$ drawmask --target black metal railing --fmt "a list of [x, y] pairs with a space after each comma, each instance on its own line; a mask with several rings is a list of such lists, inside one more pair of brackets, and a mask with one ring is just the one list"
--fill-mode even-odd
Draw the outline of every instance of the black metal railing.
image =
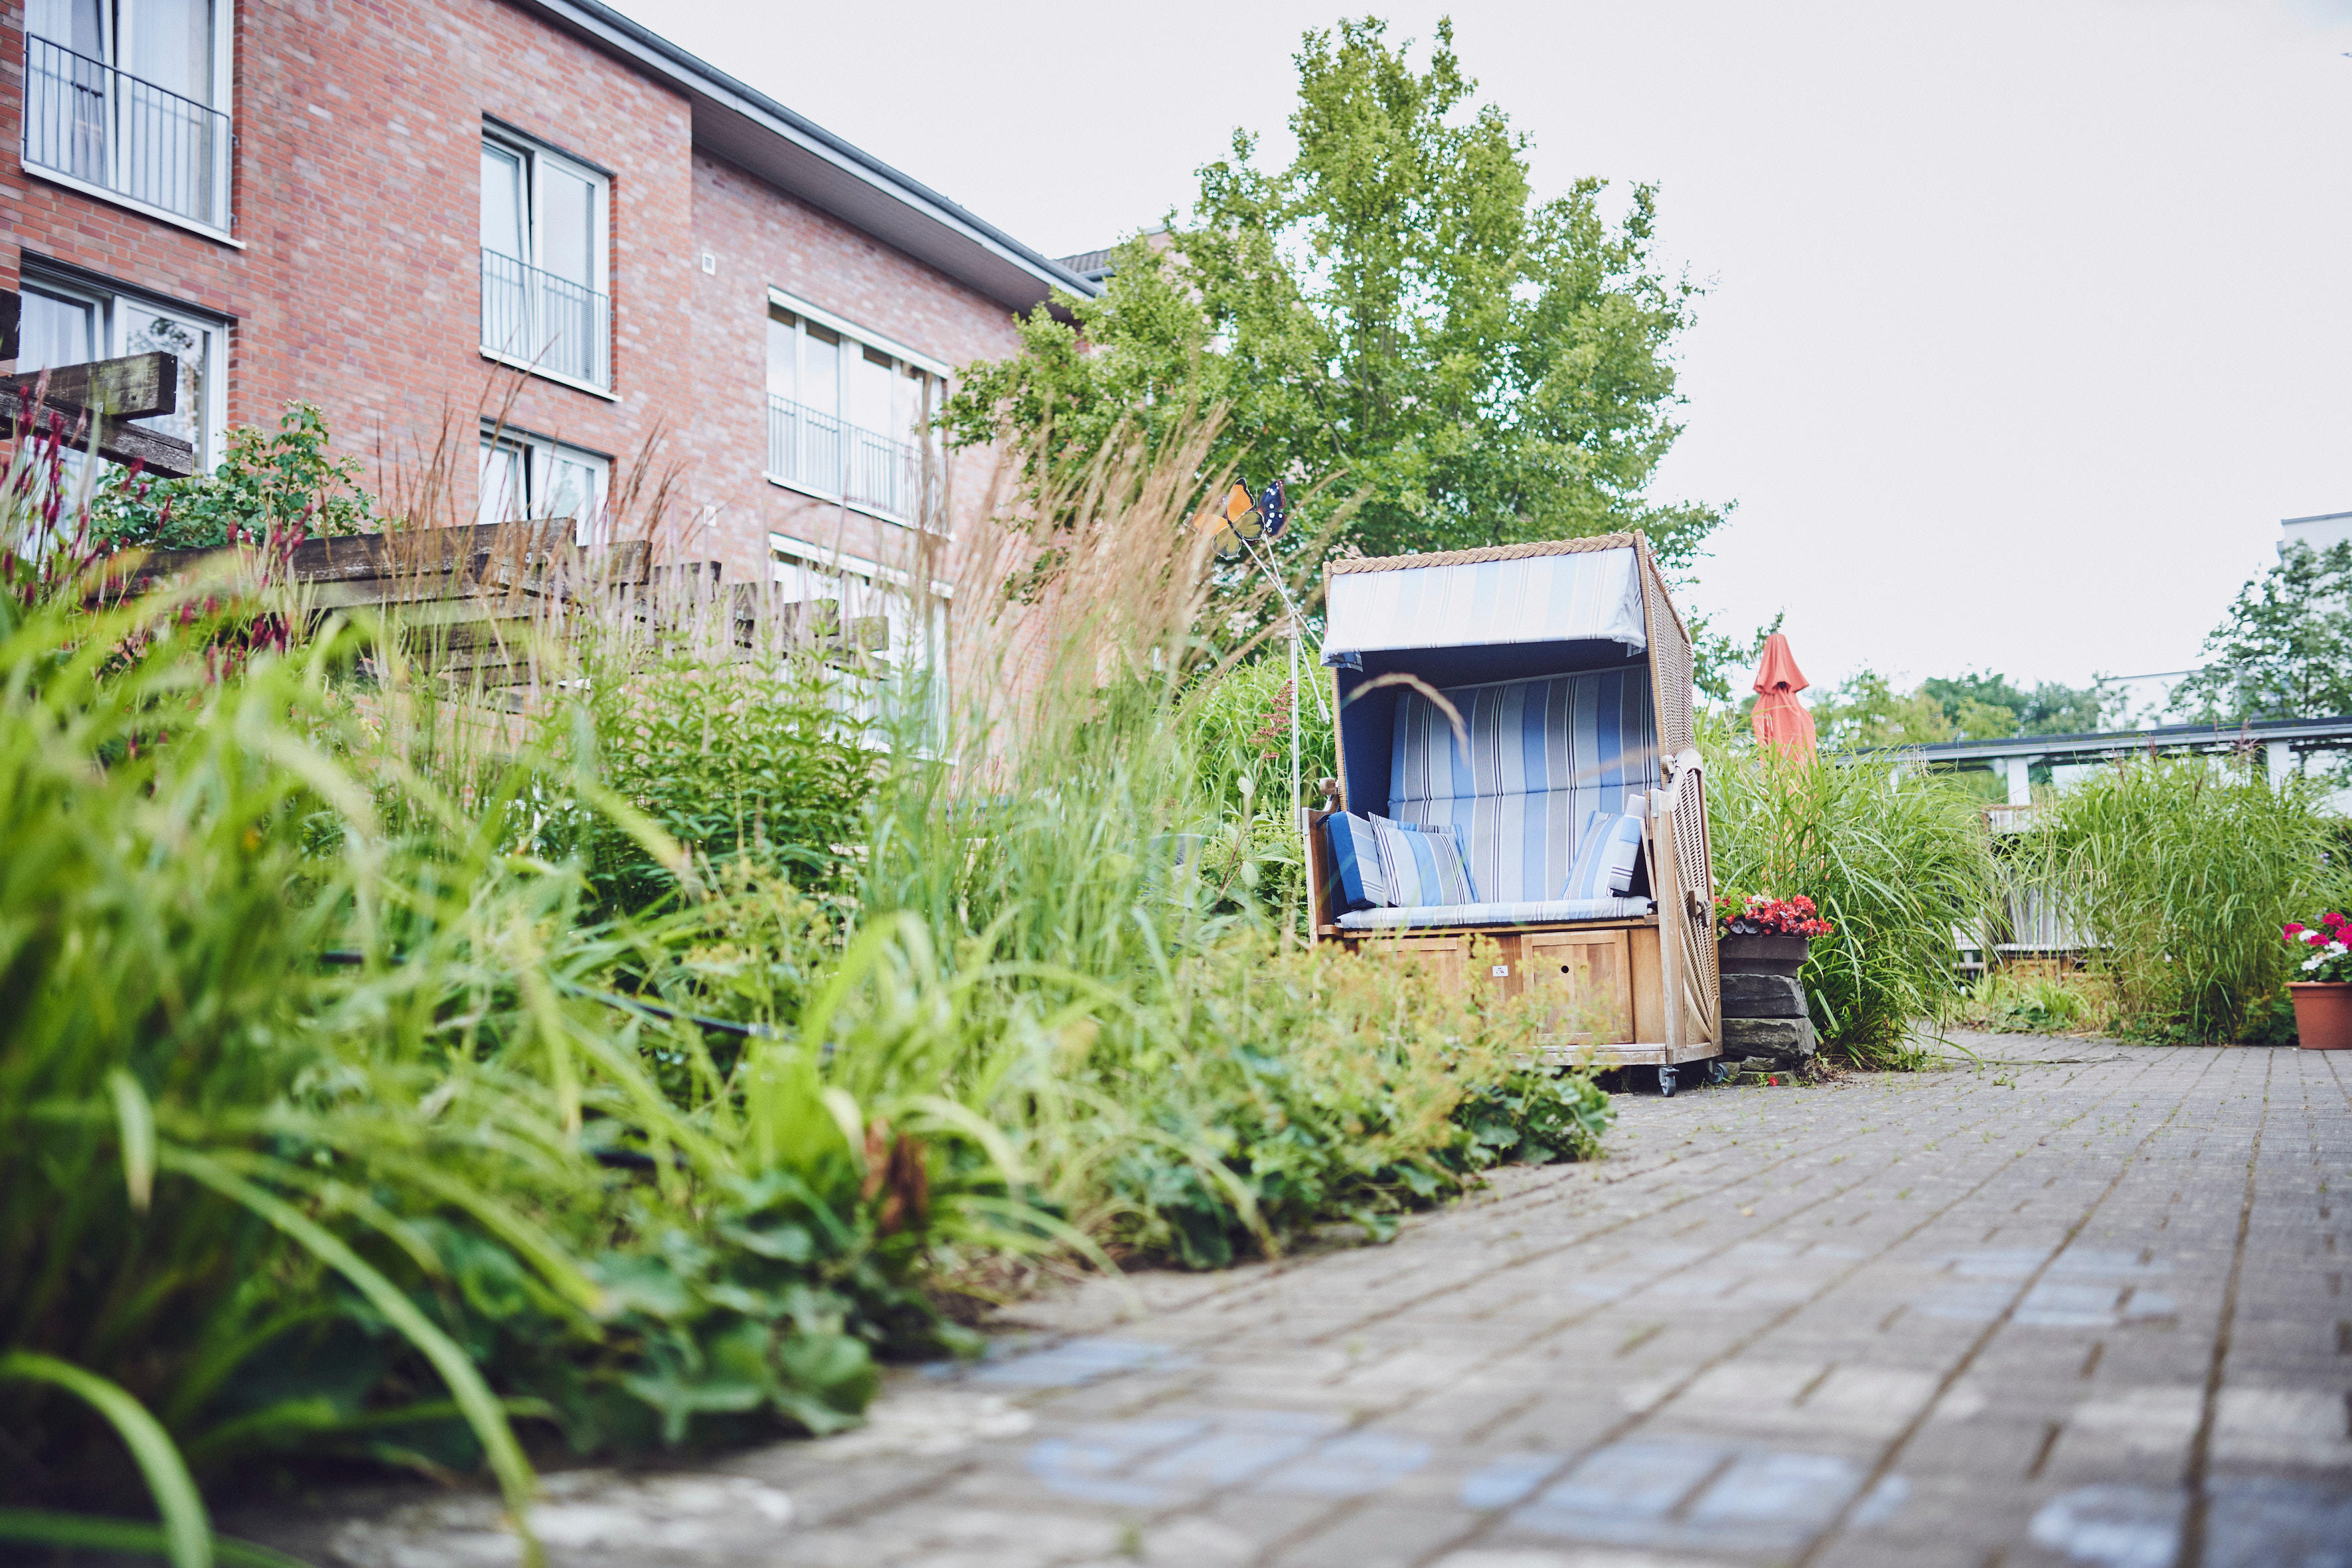
[[487, 248], [481, 256], [481, 342], [485, 351], [548, 373], [604, 387], [610, 384], [610, 303], [608, 295]]
[[919, 506], [922, 464], [919, 447], [851, 425], [837, 417], [777, 395], [768, 398], [769, 471], [781, 479], [897, 519], [914, 519]]
[[22, 154], [27, 165], [64, 174], [183, 218], [226, 231], [229, 226], [229, 116], [44, 38], [26, 37], [26, 86]]

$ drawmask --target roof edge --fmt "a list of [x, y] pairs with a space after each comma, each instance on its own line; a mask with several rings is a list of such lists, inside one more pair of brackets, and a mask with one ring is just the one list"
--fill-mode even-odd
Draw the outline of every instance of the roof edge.
[[514, 0], [521, 7], [540, 13], [639, 65], [761, 125], [772, 134], [813, 151], [934, 223], [1007, 261], [1044, 284], [1045, 296], [1056, 289], [1089, 299], [1100, 293], [1100, 286], [1029, 247], [956, 203], [598, 0]]

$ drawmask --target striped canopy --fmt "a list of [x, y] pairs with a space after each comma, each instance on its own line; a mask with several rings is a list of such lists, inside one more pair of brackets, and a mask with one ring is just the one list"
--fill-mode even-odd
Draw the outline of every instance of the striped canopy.
[[1429, 555], [1370, 562], [1334, 562], [1328, 585], [1325, 663], [1353, 665], [1353, 657], [1371, 651], [1595, 639], [1615, 641], [1636, 652], [1646, 647], [1637, 552], [1632, 546], [1579, 550], [1558, 545], [1544, 553], [1519, 553], [1521, 547]]

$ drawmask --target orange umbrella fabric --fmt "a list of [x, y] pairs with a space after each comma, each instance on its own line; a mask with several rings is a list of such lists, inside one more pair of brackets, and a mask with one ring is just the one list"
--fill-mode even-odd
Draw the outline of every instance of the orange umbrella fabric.
[[1795, 694], [1810, 684], [1795, 662], [1784, 635], [1775, 633], [1768, 637], [1753, 684], [1759, 697], [1752, 714], [1752, 728], [1759, 744], [1776, 746], [1791, 758], [1810, 758], [1816, 753], [1816, 733], [1813, 719]]

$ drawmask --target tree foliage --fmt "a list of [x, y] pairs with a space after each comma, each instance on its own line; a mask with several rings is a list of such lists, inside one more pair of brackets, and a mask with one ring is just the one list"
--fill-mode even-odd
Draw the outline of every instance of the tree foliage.
[[1958, 677], [1929, 679], [1907, 693], [1897, 690], [1885, 676], [1865, 668], [1823, 695], [1813, 710], [1818, 732], [1825, 743], [1838, 747], [1895, 746], [2096, 731], [2114, 701], [2101, 682], [2079, 688], [2044, 681], [2027, 690], [1997, 672], [1969, 672]]
[[1495, 104], [1476, 104], [1444, 22], [1423, 70], [1370, 18], [1305, 35], [1297, 64], [1297, 157], [1278, 171], [1261, 165], [1255, 138], [1236, 131], [1229, 157], [1204, 165], [1189, 222], [1171, 213], [1166, 232], [1129, 241], [1100, 299], [1059, 297], [1022, 321], [1023, 351], [1006, 362], [971, 365], [944, 415], [950, 440], [969, 446], [1011, 433], [1036, 471], [1093, 454], [1124, 420], [1156, 440], [1200, 407], [1223, 404], [1231, 414], [1205, 470], [1330, 486], [1300, 507], [1292, 552], [1322, 552], [1349, 540], [1370, 553], [1458, 548], [1642, 528], [1668, 565], [1687, 565], [1720, 511], [1646, 499], [1654, 471], [1681, 430], [1671, 345], [1689, 321], [1696, 286], [1663, 275], [1654, 257], [1656, 190], [1635, 185], [1613, 222], [1597, 178], [1540, 203], [1531, 194], [1527, 140]]
[[2303, 542], [2286, 545], [2277, 564], [2246, 584], [2205, 646], [2207, 663], [2174, 690], [2172, 704], [2184, 720], [2220, 722], [2352, 713], [2352, 541], [2316, 550]]

